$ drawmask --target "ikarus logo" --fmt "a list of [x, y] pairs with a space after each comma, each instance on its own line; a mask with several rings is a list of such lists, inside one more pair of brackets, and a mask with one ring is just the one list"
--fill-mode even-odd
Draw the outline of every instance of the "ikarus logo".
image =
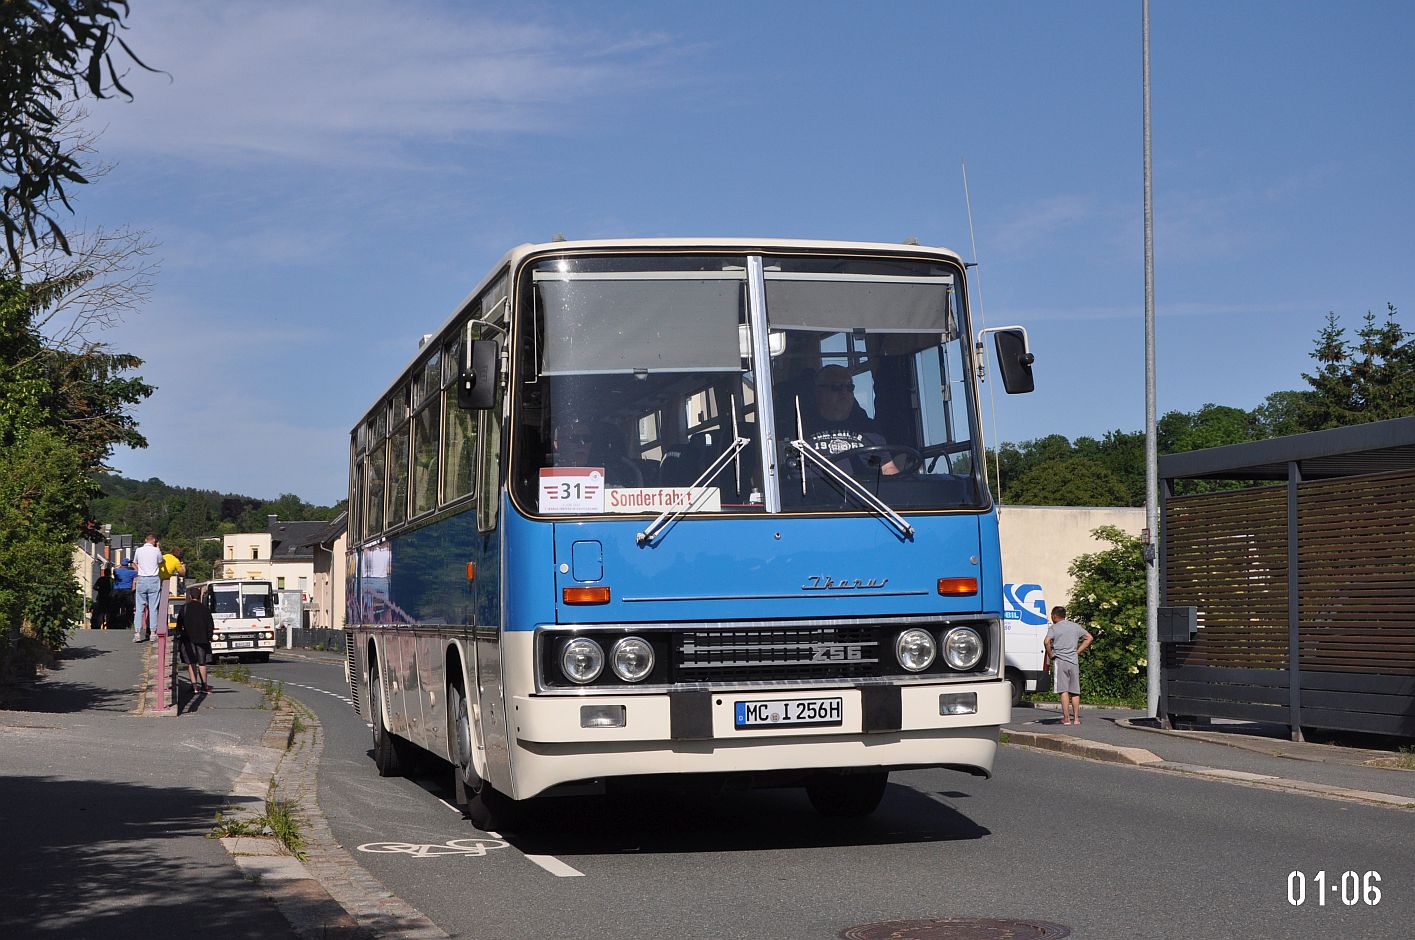
[[1042, 586], [1038, 584], [1027, 584], [1005, 583], [1003, 587], [1004, 603], [1004, 620], [1033, 626], [1044, 625], [1048, 622], [1047, 609]]

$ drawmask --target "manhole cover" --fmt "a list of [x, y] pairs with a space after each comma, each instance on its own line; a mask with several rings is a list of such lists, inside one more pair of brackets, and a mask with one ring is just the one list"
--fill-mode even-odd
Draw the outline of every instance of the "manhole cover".
[[855, 926], [844, 930], [840, 936], [846, 940], [1055, 940], [1071, 936], [1070, 928], [1045, 921], [983, 918], [949, 918], [951, 919], [886, 921]]

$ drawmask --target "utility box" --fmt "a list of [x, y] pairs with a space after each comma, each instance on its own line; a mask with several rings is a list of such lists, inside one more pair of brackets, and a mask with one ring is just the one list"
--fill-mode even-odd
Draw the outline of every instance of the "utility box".
[[1170, 606], [1157, 608], [1157, 634], [1160, 643], [1192, 643], [1197, 635], [1197, 606]]

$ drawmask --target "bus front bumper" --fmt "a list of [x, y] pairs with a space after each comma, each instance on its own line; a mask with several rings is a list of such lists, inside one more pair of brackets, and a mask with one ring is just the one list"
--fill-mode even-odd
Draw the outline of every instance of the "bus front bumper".
[[[993, 679], [971, 683], [905, 685], [898, 689], [897, 705], [890, 701], [894, 688], [883, 695], [858, 688], [801, 687], [698, 693], [692, 702], [665, 693], [622, 696], [516, 696], [512, 698], [514, 796], [524, 799], [561, 784], [613, 777], [671, 774], [756, 773], [776, 771], [946, 766], [990, 776], [1001, 726], [1010, 719], [1010, 686]], [[839, 698], [839, 723], [824, 726], [764, 725], [737, 727], [738, 705]], [[584, 727], [586, 716], [614, 712], [622, 706], [623, 725], [618, 727]], [[976, 711], [949, 714], [974, 703]]]

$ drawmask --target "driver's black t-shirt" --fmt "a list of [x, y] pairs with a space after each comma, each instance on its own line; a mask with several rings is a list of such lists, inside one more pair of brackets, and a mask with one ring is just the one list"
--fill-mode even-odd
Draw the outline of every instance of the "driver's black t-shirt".
[[885, 445], [885, 438], [878, 431], [874, 423], [858, 406], [843, 420], [833, 421], [817, 416], [810, 424], [805, 435], [805, 442], [820, 455], [832, 461], [838, 468], [847, 473], [851, 473], [853, 469], [849, 454], [862, 448]]

